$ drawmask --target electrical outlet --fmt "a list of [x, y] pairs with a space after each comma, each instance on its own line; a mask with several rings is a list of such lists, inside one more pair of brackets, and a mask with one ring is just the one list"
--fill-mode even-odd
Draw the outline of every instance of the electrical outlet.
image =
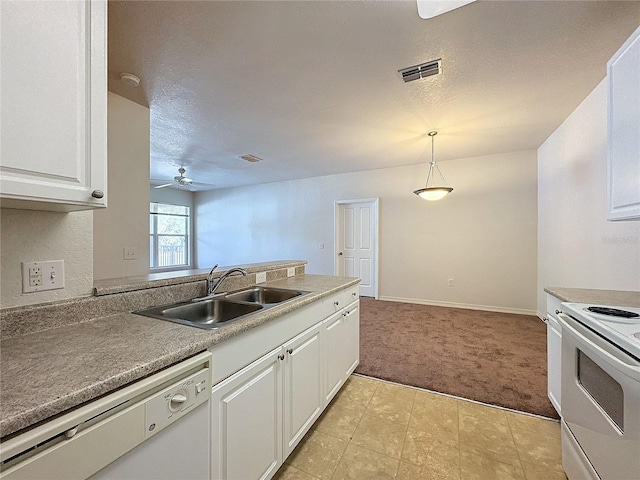
[[266, 282], [266, 272], [261, 272], [256, 274], [256, 283], [261, 283]]
[[37, 286], [41, 286], [43, 282], [42, 270], [40, 266], [36, 266], [28, 269], [29, 286], [33, 287]]
[[295, 275], [295, 267], [291, 267], [287, 268], [287, 277], [290, 277]]
[[449, 279], [448, 282], [448, 286], [450, 287], [454, 287], [454, 279]]
[[27, 293], [64, 288], [65, 284], [64, 275], [64, 260], [54, 261], [22, 262], [22, 275], [23, 285], [22, 292]]

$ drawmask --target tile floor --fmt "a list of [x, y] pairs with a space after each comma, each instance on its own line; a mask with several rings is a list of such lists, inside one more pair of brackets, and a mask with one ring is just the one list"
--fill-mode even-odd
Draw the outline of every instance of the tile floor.
[[566, 480], [561, 464], [560, 426], [556, 422], [487, 406], [360, 376], [351, 376], [327, 409], [274, 477], [278, 480], [353, 480], [394, 479], [400, 480], [443, 479], [483, 479]]

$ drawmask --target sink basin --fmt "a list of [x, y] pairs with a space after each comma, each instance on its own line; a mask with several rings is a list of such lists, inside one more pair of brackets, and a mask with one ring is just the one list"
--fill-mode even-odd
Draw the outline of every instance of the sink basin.
[[205, 329], [213, 329], [224, 325], [256, 312], [264, 308], [268, 308], [308, 293], [305, 291], [256, 286], [250, 288], [226, 294], [221, 293], [211, 297], [205, 297], [187, 302], [182, 302], [175, 304], [156, 307], [134, 313], [145, 316]]
[[217, 298], [215, 299], [209, 299], [196, 302], [186, 302], [175, 305], [157, 307], [134, 313], [150, 317], [174, 322], [205, 329], [213, 329], [238, 319], [262, 309], [262, 305], [255, 303], [240, 303]]
[[282, 289], [277, 288], [256, 286], [249, 289], [227, 294], [224, 298], [228, 300], [234, 301], [249, 302], [264, 305], [277, 304], [297, 297], [309, 292], [296, 290]]

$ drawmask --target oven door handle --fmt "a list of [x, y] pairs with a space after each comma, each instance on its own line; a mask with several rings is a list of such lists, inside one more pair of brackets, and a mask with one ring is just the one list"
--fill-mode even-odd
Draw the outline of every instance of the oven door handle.
[[[585, 328], [581, 328], [584, 332], [579, 331], [572, 323], [576, 323], [574, 319], [563, 313], [559, 313], [558, 318], [563, 329], [563, 336], [565, 332], [573, 336], [595, 353], [602, 358], [619, 371], [629, 377], [640, 382], [640, 364], [635, 362], [625, 354], [622, 358], [606, 350], [599, 345], [600, 339]], [[627, 360], [631, 360], [632, 364]]]

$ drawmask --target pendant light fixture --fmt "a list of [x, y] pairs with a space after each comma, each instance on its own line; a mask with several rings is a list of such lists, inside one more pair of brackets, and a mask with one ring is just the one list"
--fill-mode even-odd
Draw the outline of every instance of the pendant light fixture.
[[[425, 187], [414, 191], [415, 194], [426, 200], [431, 201], [440, 200], [453, 191], [453, 187], [441, 186], [433, 186], [434, 181], [433, 180], [434, 170], [436, 170], [442, 179], [442, 185], [446, 185], [445, 179], [435, 161], [434, 156], [434, 138], [438, 131], [432, 131], [427, 134], [431, 137], [431, 161], [429, 164], [429, 168]], [[430, 181], [431, 179], [432, 185], [430, 186]]]

